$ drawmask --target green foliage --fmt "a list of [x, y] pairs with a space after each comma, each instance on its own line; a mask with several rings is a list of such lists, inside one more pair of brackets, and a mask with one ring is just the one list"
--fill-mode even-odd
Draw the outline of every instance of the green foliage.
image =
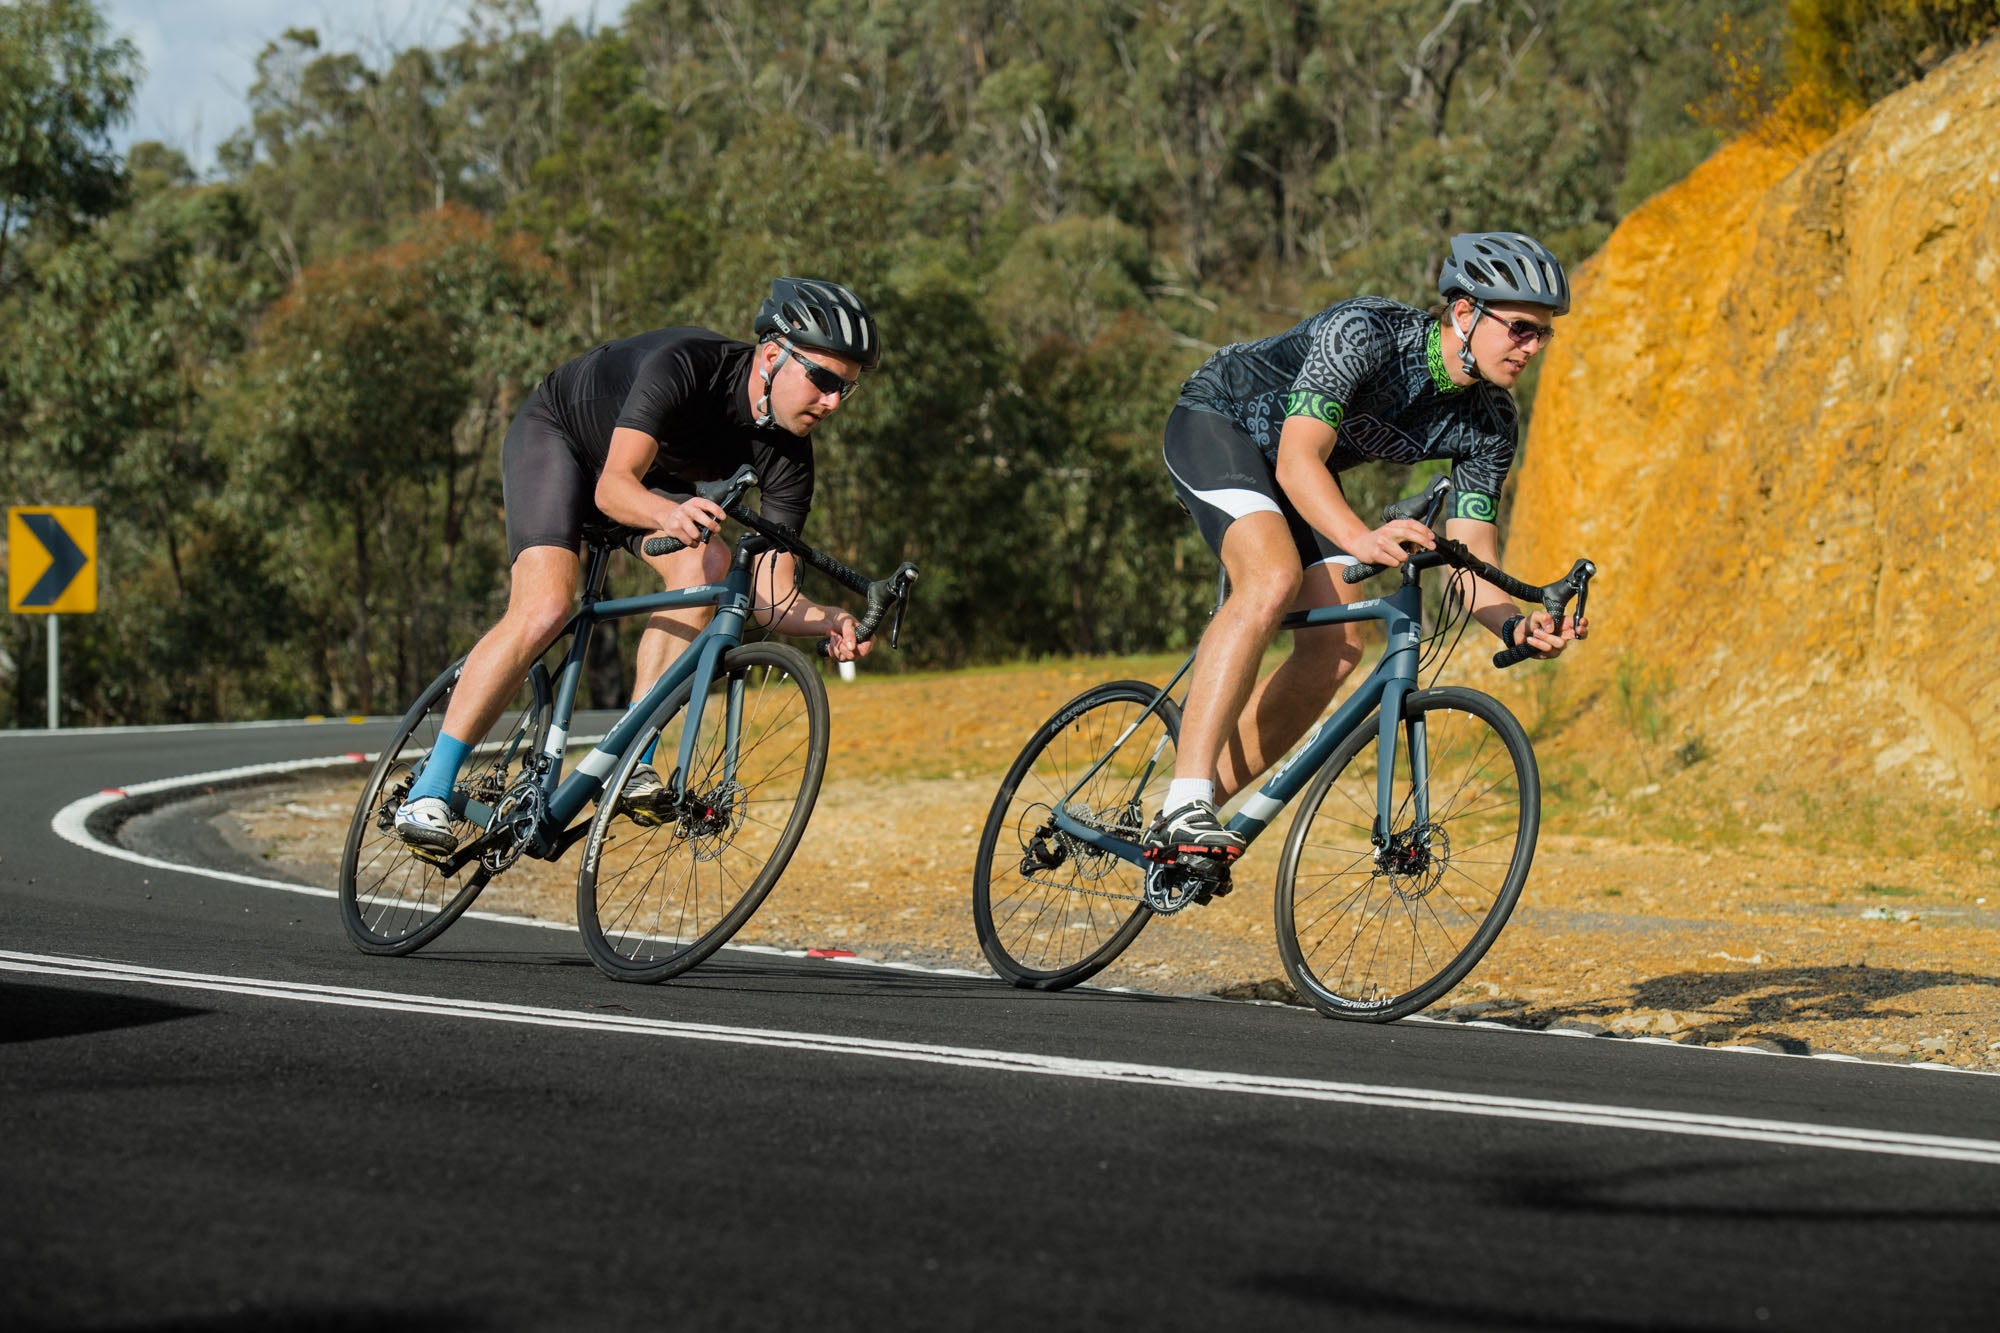
[[0, 291], [8, 280], [8, 241], [19, 225], [37, 219], [65, 232], [83, 220], [107, 214], [121, 199], [126, 173], [108, 149], [107, 132], [125, 118], [137, 75], [137, 51], [128, 39], [108, 40], [105, 22], [88, 0], [11, 0], [0, 8]]
[[[29, 144], [27, 174], [0, 175], [0, 483], [9, 495], [99, 503], [115, 590], [70, 653], [77, 697], [101, 720], [393, 708], [491, 618], [505, 589], [497, 453], [514, 406], [542, 373], [596, 341], [681, 322], [742, 336], [769, 278], [780, 271], [846, 280], [875, 306], [886, 334], [883, 367], [820, 434], [812, 536], [864, 568], [915, 559], [925, 570], [905, 654], [869, 668], [1167, 648], [1198, 635], [1212, 596], [1214, 561], [1176, 505], [1159, 460], [1159, 432], [1181, 382], [1217, 345], [1276, 332], [1328, 302], [1365, 291], [1426, 305], [1443, 245], [1454, 230], [1518, 227], [1580, 262], [1628, 209], [1699, 162], [1719, 133], [1687, 113], [1740, 87], [1717, 32], [1771, 46], [1783, 17], [1781, 0], [1382, 0], [1368, 5], [1204, 0], [819, 0], [774, 9], [751, 0], [634, 0], [617, 26], [542, 30], [529, 0], [477, 0], [450, 41], [364, 57], [299, 29], [276, 35], [257, 61], [249, 127], [223, 148], [221, 181], [204, 184], [172, 149], [143, 144], [120, 169], [101, 144], [131, 95], [132, 59], [84, 0], [33, 0], [0, 8], [0, 145]], [[1362, 513], [1422, 482], [1425, 469], [1374, 466], [1342, 479]], [[8, 624], [15, 719], [31, 721], [33, 627]]]
[[473, 214], [449, 209], [426, 217], [398, 244], [311, 269], [271, 311], [245, 387], [244, 457], [260, 495], [302, 507], [317, 520], [303, 537], [319, 576], [293, 579], [293, 594], [317, 628], [311, 659], [333, 710], [390, 709], [413, 692], [489, 613], [488, 599], [501, 563], [497, 551], [497, 451], [512, 411], [557, 353], [551, 326], [562, 311], [563, 284], [522, 241], [498, 237]]
[[1630, 652], [1620, 653], [1614, 672], [1614, 697], [1619, 715], [1634, 740], [1643, 771], [1651, 778], [1651, 765], [1647, 754], [1660, 740], [1671, 724], [1671, 718], [1664, 705], [1665, 698], [1672, 693], [1674, 682], [1671, 669], [1664, 665], [1649, 665]]
[[1790, 0], [1794, 79], [1867, 105], [1920, 78], [1943, 59], [2000, 32], [2000, 0]]

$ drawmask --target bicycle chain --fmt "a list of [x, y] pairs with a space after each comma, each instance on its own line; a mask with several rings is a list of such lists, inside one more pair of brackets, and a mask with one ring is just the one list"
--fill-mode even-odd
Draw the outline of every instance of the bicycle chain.
[[1126, 893], [1116, 893], [1105, 890], [1083, 887], [1073, 884], [1062, 884], [1025, 874], [1020, 877], [1024, 883], [1058, 890], [1069, 893], [1103, 898], [1115, 901], [1138, 903], [1144, 901], [1142, 894]]

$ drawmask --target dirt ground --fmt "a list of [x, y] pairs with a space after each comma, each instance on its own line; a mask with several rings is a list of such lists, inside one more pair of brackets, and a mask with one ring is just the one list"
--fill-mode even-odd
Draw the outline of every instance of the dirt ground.
[[[1510, 926], [1464, 985], [1431, 1010], [1431, 1016], [1700, 1043], [2000, 1070], [2000, 869], [1991, 850], [1937, 838], [1937, 851], [1871, 850], [1875, 837], [1829, 838], [1825, 829], [1725, 837], [1687, 833], [1702, 822], [1627, 813], [1609, 833], [1601, 799], [1549, 804], [1533, 873]], [[737, 942], [848, 950], [867, 958], [986, 969], [972, 930], [969, 884], [975, 846], [999, 777], [1033, 726], [1085, 685], [1126, 675], [1161, 681], [1175, 663], [1143, 658], [831, 683], [835, 745], [819, 807], [792, 866]], [[1153, 923], [1096, 984], [1295, 1002], [1277, 957], [1269, 886], [1280, 840], [1272, 837], [1245, 856], [1231, 896]], [[246, 792], [224, 830], [280, 871], [330, 886], [360, 778], [347, 770]], [[574, 917], [574, 862], [523, 862], [487, 890], [480, 907], [563, 921]]]

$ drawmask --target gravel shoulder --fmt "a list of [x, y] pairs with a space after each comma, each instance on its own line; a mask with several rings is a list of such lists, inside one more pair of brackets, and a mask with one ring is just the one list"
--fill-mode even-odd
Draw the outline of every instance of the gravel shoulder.
[[[1560, 809], [1547, 816], [1533, 874], [1512, 922], [1466, 983], [1429, 1012], [1434, 1017], [1625, 1036], [2000, 1071], [2000, 871], [1989, 853], [1848, 855], [1774, 838], [1730, 845], [1567, 832]], [[1158, 670], [1119, 671], [1120, 663], [1069, 664], [947, 676], [870, 679], [834, 687], [835, 749], [814, 821], [788, 872], [737, 941], [790, 949], [841, 948], [872, 959], [985, 969], [969, 915], [972, 854], [1000, 773], [1031, 726], [1090, 681], [1128, 674], [1161, 678]], [[1097, 984], [1296, 1003], [1277, 959], [1270, 891], [1278, 838], [1244, 858], [1233, 895], [1152, 924]], [[237, 852], [272, 873], [330, 886], [361, 777], [350, 770], [234, 793], [227, 807], [204, 814]], [[574, 864], [521, 863], [487, 890], [481, 908], [567, 922], [574, 919]]]

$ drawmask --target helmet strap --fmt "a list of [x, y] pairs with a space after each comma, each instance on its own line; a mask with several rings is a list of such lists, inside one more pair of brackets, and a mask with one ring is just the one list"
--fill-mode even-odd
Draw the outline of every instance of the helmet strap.
[[756, 416], [755, 425], [760, 429], [768, 428], [775, 423], [775, 415], [771, 409], [771, 383], [776, 372], [789, 356], [789, 351], [781, 347], [779, 356], [770, 367], [759, 372], [763, 381], [763, 393], [756, 403], [755, 412]]
[[1456, 301], [1452, 306], [1453, 329], [1460, 337], [1461, 345], [1458, 353], [1461, 369], [1476, 381], [1484, 379], [1471, 352], [1470, 344], [1473, 331], [1477, 330], [1478, 322], [1485, 312], [1485, 302], [1480, 299], [1474, 299], [1470, 324], [1463, 330], [1458, 328], [1455, 315]]

